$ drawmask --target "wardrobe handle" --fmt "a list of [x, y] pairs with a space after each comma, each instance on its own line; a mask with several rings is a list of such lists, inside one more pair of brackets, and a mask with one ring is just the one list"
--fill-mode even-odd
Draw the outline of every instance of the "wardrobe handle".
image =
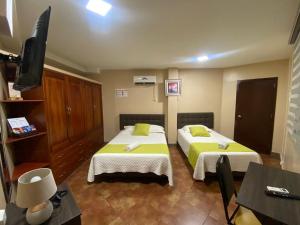
[[68, 105], [66, 108], [66, 110], [68, 115], [71, 114], [71, 109]]

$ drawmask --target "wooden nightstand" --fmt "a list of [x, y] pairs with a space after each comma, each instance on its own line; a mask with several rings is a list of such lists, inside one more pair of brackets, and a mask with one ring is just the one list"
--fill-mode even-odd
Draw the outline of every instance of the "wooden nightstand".
[[[60, 207], [54, 209], [53, 213], [50, 219], [42, 225], [81, 225], [81, 212], [76, 203], [74, 198], [67, 185], [63, 184], [59, 186], [58, 185], [58, 190], [68, 190], [68, 191], [67, 195], [63, 197]], [[26, 209], [24, 209], [17, 207], [14, 203], [10, 203], [6, 205], [6, 210], [7, 220], [6, 225], [28, 225], [25, 218]]]

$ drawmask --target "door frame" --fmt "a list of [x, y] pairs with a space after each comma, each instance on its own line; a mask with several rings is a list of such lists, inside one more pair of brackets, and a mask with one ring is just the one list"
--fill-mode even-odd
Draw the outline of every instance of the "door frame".
[[278, 77], [269, 77], [265, 78], [255, 78], [251, 79], [237, 80], [236, 96], [235, 105], [234, 124], [234, 140], [236, 140], [236, 131], [237, 113], [237, 98], [239, 91], [239, 85], [243, 82], [248, 82], [260, 80], [274, 80], [275, 82], [275, 87], [274, 85], [276, 95], [273, 101], [272, 107], [274, 108], [273, 120], [272, 127], [272, 133], [271, 135], [272, 139], [270, 147], [271, 148], [267, 150], [267, 154], [271, 154], [273, 149], [274, 128], [275, 122], [276, 110], [277, 94], [278, 96], [277, 90], [278, 92]]

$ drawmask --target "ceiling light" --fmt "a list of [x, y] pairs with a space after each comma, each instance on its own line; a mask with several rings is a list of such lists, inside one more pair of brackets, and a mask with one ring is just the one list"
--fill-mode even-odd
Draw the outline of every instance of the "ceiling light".
[[102, 16], [106, 16], [107, 13], [111, 10], [112, 6], [112, 5], [102, 0], [89, 0], [88, 4], [86, 6], [87, 9], [98, 14]]
[[204, 55], [205, 56], [201, 56], [197, 57], [197, 60], [200, 62], [204, 62], [208, 60], [209, 60], [208, 56]]

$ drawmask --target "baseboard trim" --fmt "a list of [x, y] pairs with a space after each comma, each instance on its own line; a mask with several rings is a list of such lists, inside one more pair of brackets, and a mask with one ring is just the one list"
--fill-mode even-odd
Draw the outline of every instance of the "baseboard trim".
[[281, 160], [281, 156], [280, 153], [278, 153], [272, 152], [271, 155], [272, 158], [276, 159]]
[[168, 144], [169, 147], [176, 147], [178, 145], [176, 144]]

